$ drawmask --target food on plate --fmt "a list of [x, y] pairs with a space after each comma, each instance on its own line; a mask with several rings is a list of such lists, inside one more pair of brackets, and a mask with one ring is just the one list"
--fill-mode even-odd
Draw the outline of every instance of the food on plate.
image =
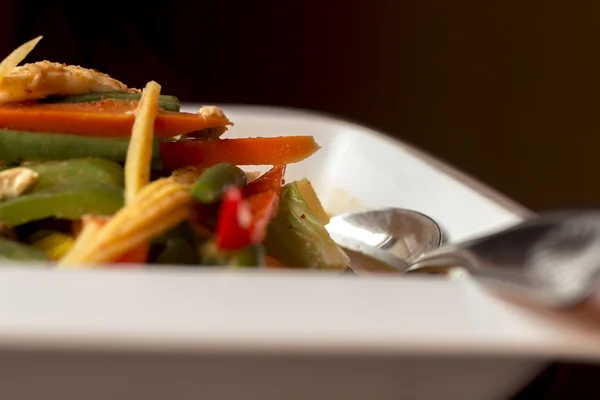
[[322, 224], [303, 198], [295, 181], [283, 187], [277, 215], [271, 222], [264, 242], [267, 253], [285, 265], [313, 265], [319, 268], [335, 268], [342, 264], [348, 265], [347, 260], [347, 255], [335, 244]]
[[[133, 267], [164, 265], [345, 269], [349, 258], [332, 240], [324, 227], [329, 219], [308, 179], [285, 183], [286, 166], [306, 159], [320, 149], [312, 136], [223, 138], [232, 123], [218, 106], [203, 106], [197, 113], [181, 112], [179, 101], [175, 96], [161, 94], [162, 86], [151, 80], [143, 90], [132, 88], [104, 73], [80, 67], [44, 61], [18, 66], [39, 42], [41, 36], [14, 50], [0, 65], [0, 260], [43, 262], [58, 268]], [[268, 170], [262, 174], [246, 171], [261, 165]]]

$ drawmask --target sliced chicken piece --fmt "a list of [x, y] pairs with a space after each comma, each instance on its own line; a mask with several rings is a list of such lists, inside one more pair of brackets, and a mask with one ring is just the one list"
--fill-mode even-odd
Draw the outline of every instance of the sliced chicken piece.
[[23, 167], [14, 167], [0, 172], [0, 199], [8, 199], [16, 197], [22, 194], [38, 182], [38, 173], [30, 169]]
[[72, 65], [61, 64], [48, 61], [41, 61], [20, 66], [13, 69], [5, 78], [0, 81], [0, 103], [18, 102], [41, 99], [51, 95], [72, 95], [97, 92], [141, 93], [139, 89], [133, 89], [107, 75], [94, 70]]

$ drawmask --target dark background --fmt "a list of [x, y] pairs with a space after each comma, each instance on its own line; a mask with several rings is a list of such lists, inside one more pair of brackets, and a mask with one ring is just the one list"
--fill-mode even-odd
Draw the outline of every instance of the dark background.
[[[597, 183], [600, 122], [600, 1], [479, 0], [357, 1], [265, 1], [161, 2], [53, 2], [4, 0], [2, 6], [0, 53], [4, 56], [20, 44], [42, 33], [45, 37], [27, 61], [46, 59], [96, 68], [134, 87], [143, 87], [148, 80], [157, 80], [163, 87], [163, 93], [177, 95], [182, 101], [282, 105], [322, 111], [367, 124], [418, 146], [456, 166], [537, 211], [555, 207], [599, 205], [600, 187]], [[582, 398], [592, 389], [599, 371], [581, 366], [556, 365], [518, 398]]]
[[164, 93], [174, 94], [187, 101], [283, 105], [325, 111], [373, 126], [425, 149], [505, 193], [534, 210], [569, 206], [592, 205], [600, 203], [600, 187], [597, 183], [600, 92], [600, 2], [512, 0], [496, 1], [377, 1], [244, 1], [234, 5], [233, 1], [196, 2], [46, 2], [3, 1], [1, 55], [41, 33], [45, 36], [28, 61], [47, 59], [95, 68], [138, 88], [153, 78], [162, 84]]

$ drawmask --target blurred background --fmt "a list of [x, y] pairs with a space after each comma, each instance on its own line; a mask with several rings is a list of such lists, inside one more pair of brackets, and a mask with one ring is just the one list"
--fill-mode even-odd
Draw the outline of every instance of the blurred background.
[[600, 2], [530, 1], [515, 0], [493, 1], [377, 1], [321, 1], [225, 2], [93, 2], [87, 7], [80, 2], [5, 1], [0, 51], [4, 56], [21, 43], [43, 33], [45, 37], [28, 61], [43, 59], [78, 64], [105, 72], [131, 86], [141, 87], [152, 78], [162, 84], [164, 94], [174, 94], [184, 101], [281, 105], [322, 111], [363, 123], [409, 142], [454, 165], [537, 211], [553, 207], [591, 205], [600, 202], [600, 186], [596, 184], [600, 125], [599, 100]]

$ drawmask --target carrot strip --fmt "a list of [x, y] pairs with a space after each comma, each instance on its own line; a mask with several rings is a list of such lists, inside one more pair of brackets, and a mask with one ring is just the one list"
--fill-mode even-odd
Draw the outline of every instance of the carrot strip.
[[[92, 103], [18, 104], [6, 104], [0, 105], [0, 128], [34, 132], [61, 133], [85, 136], [106, 137], [129, 137], [135, 120], [135, 111], [139, 102], [109, 99]], [[219, 108], [211, 108], [211, 112], [192, 113], [160, 111], [157, 115], [154, 125], [154, 136], [158, 138], [166, 138], [209, 128], [224, 127], [232, 124]]]
[[279, 196], [280, 194], [286, 167], [286, 165], [277, 165], [253, 181], [244, 186], [243, 193], [245, 197], [249, 197], [253, 195], [267, 191], [272, 190]]
[[237, 165], [274, 165], [295, 163], [303, 160], [310, 156], [320, 149], [312, 136], [289, 136], [287, 137], [253, 138], [207, 140], [189, 140], [174, 142], [167, 142], [161, 143], [160, 149], [163, 156], [163, 166], [168, 169], [176, 169], [188, 165], [208, 167], [220, 163], [225, 162]]

